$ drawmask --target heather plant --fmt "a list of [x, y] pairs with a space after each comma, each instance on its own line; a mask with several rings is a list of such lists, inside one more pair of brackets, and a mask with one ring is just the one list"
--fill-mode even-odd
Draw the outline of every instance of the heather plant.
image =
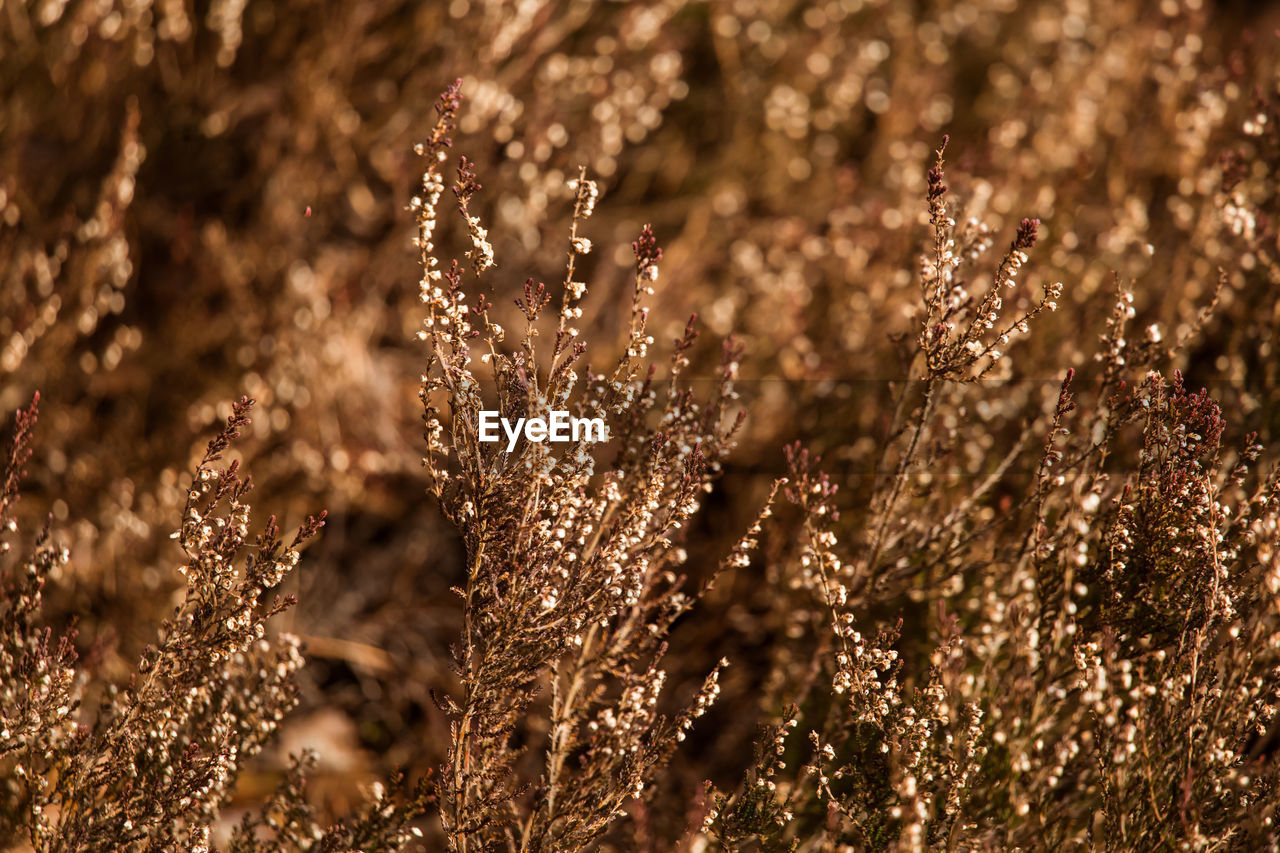
[[[791, 448], [789, 497], [802, 511], [803, 529], [794, 586], [810, 592], [812, 620], [830, 632], [810, 678], [792, 682], [791, 705], [767, 733], [748, 778], [736, 792], [717, 795], [704, 827], [727, 850], [753, 839], [768, 849], [816, 849], [843, 843], [858, 849], [1206, 849], [1270, 849], [1276, 845], [1273, 746], [1278, 637], [1272, 589], [1277, 471], [1256, 471], [1263, 447], [1249, 434], [1236, 451], [1226, 445], [1227, 418], [1206, 391], [1188, 392], [1178, 371], [1168, 380], [1150, 366], [1168, 363], [1176, 348], [1154, 332], [1129, 340], [1132, 295], [1118, 289], [1088, 407], [1078, 407], [1070, 369], [1049, 411], [1029, 429], [1042, 432], [1034, 476], [1017, 480], [1006, 458], [972, 491], [942, 491], [898, 515], [896, 498], [907, 493], [919, 503], [938, 443], [920, 435], [936, 428], [956, 398], [932, 400], [931, 372], [964, 384], [987, 350], [969, 346], [973, 324], [937, 322], [936, 270], [953, 267], [940, 164], [929, 175], [928, 201], [935, 240], [925, 263], [920, 362], [925, 365], [924, 392], [899, 440], [902, 458], [871, 508], [873, 539], [859, 547], [869, 562], [844, 554], [839, 544], [838, 486], [805, 449]], [[932, 649], [902, 641], [902, 622], [877, 625], [865, 588], [868, 567], [876, 589], [889, 576], [876, 562], [886, 528], [918, 559], [905, 578], [928, 579]], [[982, 510], [1000, 484], [1024, 490], [1019, 509], [998, 517]], [[1031, 223], [1024, 222], [994, 281], [1030, 247]], [[994, 305], [994, 297], [961, 294], [951, 304]], [[979, 310], [980, 333], [999, 318]], [[1011, 452], [1037, 454], [1037, 442], [1023, 442]]]
[[[15, 417], [11, 446], [5, 458], [0, 514], [6, 535], [0, 662], [6, 675], [0, 694], [0, 755], [6, 778], [0, 801], [0, 838], [7, 846], [24, 842], [34, 851], [210, 849], [211, 830], [244, 762], [258, 753], [296, 702], [295, 674], [303, 661], [295, 635], [267, 636], [267, 621], [293, 602], [271, 593], [299, 562], [300, 547], [324, 525], [324, 514], [308, 518], [286, 544], [273, 517], [250, 541], [249, 479], [241, 476], [238, 460], [225, 461], [223, 455], [249, 424], [253, 400], [242, 398], [195, 468], [180, 527], [172, 535], [182, 553], [178, 570], [187, 582], [182, 603], [161, 628], [156, 644], [145, 649], [127, 685], [98, 684], [87, 714], [82, 704], [92, 670], [78, 668], [73, 630], [54, 639], [52, 628], [40, 625], [45, 583], [67, 563], [67, 549], [55, 544], [47, 524], [27, 556], [18, 556], [9, 539], [20, 530], [12, 513], [37, 420], [38, 397]], [[379, 803], [357, 819], [328, 830], [310, 814], [293, 773], [279, 795], [279, 811], [265, 807], [259, 819], [247, 816], [233, 837], [229, 850], [346, 849], [369, 844], [385, 850], [403, 844], [413, 809], [398, 812]]]
[[[666, 676], [661, 666], [671, 625], [697, 601], [683, 572], [683, 529], [698, 507], [742, 417], [729, 417], [738, 352], [727, 344], [719, 379], [709, 400], [701, 400], [680, 382], [695, 335], [693, 318], [675, 346], [664, 378], [646, 358], [654, 339], [646, 333], [645, 297], [655, 291], [662, 252], [648, 227], [634, 243], [634, 290], [625, 350], [608, 373], [593, 370], [578, 328], [586, 286], [574, 275], [593, 244], [585, 232], [600, 192], [584, 171], [572, 181], [573, 207], [559, 308], [548, 324], [545, 312], [555, 298], [545, 284], [528, 278], [515, 302], [524, 317], [517, 348], [504, 349], [505, 330], [490, 318], [491, 303], [456, 261], [441, 270], [433, 242], [449, 137], [459, 104], [458, 82], [440, 99], [436, 130], [418, 152], [428, 160], [421, 193], [413, 199], [423, 263], [421, 297], [428, 310], [420, 336], [428, 348], [428, 368], [422, 383], [431, 492], [461, 535], [466, 551], [466, 583], [456, 589], [464, 610], [463, 636], [453, 651], [460, 690], [439, 700], [450, 718], [451, 744], [440, 782], [441, 817], [451, 850], [562, 850], [588, 847], [622, 814], [625, 803], [643, 794], [678, 743], [717, 697], [720, 666], [712, 670], [684, 709], [670, 716], [657, 712]], [[551, 442], [523, 441], [515, 447], [480, 442], [480, 412], [490, 407], [511, 420], [567, 409], [611, 423], [612, 462], [597, 472], [600, 451], [583, 442], [557, 453]], [[470, 163], [462, 157], [453, 190], [472, 245], [467, 255], [476, 279], [495, 265], [486, 232], [469, 208], [480, 187]], [[549, 693], [544, 732], [526, 735], [540, 691]], [[540, 757], [536, 776], [521, 778], [524, 751]], [[749, 538], [736, 546], [729, 562], [741, 562], [754, 542]], [[473, 357], [488, 368], [477, 376]]]

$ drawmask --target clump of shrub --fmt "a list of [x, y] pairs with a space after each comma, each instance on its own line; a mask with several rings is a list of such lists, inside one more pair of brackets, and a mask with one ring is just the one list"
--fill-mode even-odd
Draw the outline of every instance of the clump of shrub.
[[[231, 793], [240, 767], [258, 753], [297, 701], [296, 672], [303, 662], [296, 635], [267, 636], [266, 622], [293, 602], [272, 593], [299, 561], [300, 547], [324, 526], [324, 514], [309, 518], [286, 543], [273, 516], [250, 541], [249, 479], [241, 476], [239, 462], [222, 457], [249, 424], [253, 401], [243, 397], [196, 467], [180, 526], [173, 535], [182, 553], [178, 570], [187, 582], [183, 602], [142, 655], [126, 686], [91, 681], [92, 669], [78, 669], [73, 629], [56, 638], [41, 622], [42, 594], [51, 575], [67, 563], [67, 550], [53, 544], [47, 525], [25, 556], [5, 540], [4, 604], [0, 611], [0, 660], [7, 675], [0, 691], [0, 755], [7, 777], [0, 799], [1, 829], [6, 845], [24, 841], [35, 851], [188, 849], [210, 850], [210, 830]], [[367, 813], [327, 830], [307, 805], [297, 775], [292, 773], [277, 797], [256, 816], [247, 815], [228, 840], [229, 850], [397, 848], [411, 836], [404, 823], [421, 808], [425, 794], [400, 813], [382, 812], [380, 793]], [[37, 398], [16, 416], [12, 441], [4, 462], [0, 520], [9, 536], [19, 531], [12, 512], [37, 420]], [[82, 704], [89, 686], [94, 688], [89, 714]], [[304, 755], [295, 760], [300, 770], [312, 759]]]
[[[528, 850], [582, 849], [598, 839], [623, 812], [624, 804], [654, 783], [667, 758], [718, 694], [719, 667], [711, 671], [687, 707], [672, 717], [657, 713], [666, 675], [660, 666], [671, 625], [697, 598], [685, 590], [683, 529], [699, 505], [739, 420], [728, 418], [737, 354], [730, 349], [711, 399], [701, 400], [680, 381], [694, 336], [692, 319], [661, 381], [645, 360], [650, 346], [644, 297], [653, 293], [662, 253], [647, 227], [634, 244], [635, 282], [625, 352], [608, 372], [594, 370], [578, 328], [585, 285], [574, 276], [593, 243], [583, 233], [596, 205], [599, 189], [581, 173], [572, 183], [573, 211], [558, 312], [547, 314], [554, 297], [546, 285], [529, 278], [516, 302], [524, 317], [518, 346], [503, 348], [507, 332], [492, 320], [486, 294], [464, 284], [465, 269], [456, 261], [443, 271], [433, 253], [438, 202], [443, 192], [442, 164], [459, 101], [456, 83], [440, 102], [438, 128], [421, 151], [428, 163], [421, 194], [413, 199], [423, 260], [422, 297], [428, 313], [420, 336], [428, 346], [428, 369], [422, 384], [431, 490], [464, 542], [468, 572], [461, 588], [465, 630], [453, 654], [461, 690], [441, 701], [450, 721], [451, 742], [440, 785], [441, 817], [452, 850], [487, 850], [509, 845]], [[511, 420], [565, 411], [611, 421], [615, 458], [606, 470], [596, 472], [598, 451], [586, 442], [569, 448], [525, 440], [515, 449], [480, 442], [480, 413], [487, 408]], [[492, 250], [470, 206], [480, 185], [464, 156], [452, 188], [472, 242], [468, 255], [476, 278], [494, 265]], [[529, 713], [543, 691], [551, 693], [546, 717]], [[537, 773], [522, 781], [522, 765], [539, 756]], [[531, 722], [546, 720], [547, 731], [528, 731]]]
[[[1113, 843], [1124, 849], [1201, 848], [1219, 843], [1262, 850], [1275, 843], [1276, 769], [1264, 741], [1274, 718], [1280, 638], [1273, 588], [1278, 470], [1257, 471], [1262, 447], [1249, 435], [1236, 450], [1224, 446], [1226, 418], [1206, 392], [1190, 393], [1177, 370], [1170, 379], [1146, 366], [1171, 354], [1148, 340], [1126, 342], [1129, 296], [1121, 293], [1103, 360], [1108, 368], [1078, 406], [1075, 371], [1068, 371], [1050, 410], [1027, 429], [1044, 437], [1019, 447], [1037, 461], [1034, 476], [1022, 479], [1018, 508], [998, 516], [982, 509], [1011, 469], [1006, 463], [955, 496], [933, 498], [900, 519], [893, 511], [895, 495], [926, 493], [917, 485], [936, 465], [929, 453], [909, 456], [946, 408], [930, 410], [928, 378], [901, 458], [875, 507], [889, 516], [893, 552], [913, 556], [887, 572], [876, 565], [877, 538], [863, 560], [838, 546], [836, 486], [806, 451], [792, 450], [790, 499], [799, 505], [804, 522], [796, 585], [811, 594], [813, 617], [831, 632], [817, 676], [805, 682], [773, 726], [743, 789], [717, 799], [706, 829], [728, 848], [756, 838], [768, 849], [807, 849], [823, 838], [863, 849], [1065, 849]], [[905, 574], [957, 592], [933, 598], [926, 645], [902, 642], [902, 624], [877, 629], [862, 615], [880, 580]], [[919, 343], [925, 374], [935, 369], [928, 348], [938, 327], [928, 323]], [[939, 246], [949, 245], [946, 220], [934, 223]]]

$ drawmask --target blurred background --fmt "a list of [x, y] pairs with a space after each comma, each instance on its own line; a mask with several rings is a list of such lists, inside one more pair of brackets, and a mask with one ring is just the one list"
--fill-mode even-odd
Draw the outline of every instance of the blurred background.
[[[312, 794], [336, 815], [348, 809], [361, 785], [399, 764], [418, 774], [442, 760], [448, 729], [427, 692], [450, 688], [449, 645], [458, 630], [459, 545], [426, 496], [421, 457], [418, 267], [408, 203], [423, 168], [411, 147], [431, 130], [435, 97], [460, 76], [464, 101], [454, 148], [476, 162], [483, 189], [474, 201], [497, 251], [489, 298], [506, 311], [525, 279], [561, 280], [571, 201], [566, 182], [583, 165], [603, 190], [589, 236], [584, 334], [600, 354], [618, 346], [631, 294], [631, 240], [650, 222], [665, 252], [651, 318], [658, 360], [694, 311], [703, 329], [692, 375], [709, 378], [725, 337], [741, 340], [745, 434], [688, 540], [693, 573], [711, 568], [753, 516], [783, 465], [782, 444], [799, 438], [827, 456], [855, 531], [889, 420], [890, 381], [908, 378], [925, 218], [924, 176], [945, 133], [948, 182], [958, 215], [987, 223], [999, 258], [1023, 216], [1043, 223], [1012, 303], [1029, 307], [1052, 281], [1065, 284], [1058, 311], [1012, 344], [995, 380], [966, 390], [972, 423], [956, 423], [956, 477], [970, 471], [1052, 398], [1068, 366], [1088, 374], [1118, 283], [1134, 292], [1133, 330], [1175, 339], [1188, 333], [1225, 274], [1220, 307], [1175, 364], [1226, 404], [1233, 433], [1276, 434], [1274, 335], [1278, 327], [1276, 131], [1276, 5], [1202, 0], [993, 0], [770, 2], [766, 0], [339, 2], [312, 0], [8, 0], [0, 10], [0, 405], [8, 413], [41, 391], [42, 418], [22, 512], [36, 523], [47, 513], [73, 559], [48, 596], [51, 622], [77, 620], [82, 651], [103, 676], [123, 680], [182, 590], [173, 542], [190, 468], [235, 397], [258, 399], [253, 435], [238, 448], [256, 483], [258, 521], [275, 512], [287, 526], [324, 507], [330, 522], [286, 587], [300, 603], [277, 623], [307, 641], [304, 699], [272, 752], [242, 776], [238, 804], [249, 806], [275, 785], [287, 754], [309, 745], [322, 753]], [[688, 802], [706, 777], [730, 787], [756, 724], [778, 710], [759, 682], [780, 630], [764, 568], [726, 577], [672, 643], [672, 695], [687, 696], [722, 654], [734, 661], [708, 730], [675, 759], [671, 803]], [[456, 217], [442, 216], [440, 255], [461, 257], [467, 238]]]

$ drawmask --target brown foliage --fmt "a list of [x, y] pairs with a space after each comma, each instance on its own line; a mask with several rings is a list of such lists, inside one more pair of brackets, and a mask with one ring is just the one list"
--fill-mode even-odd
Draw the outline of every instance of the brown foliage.
[[[22, 850], [984, 850], [1275, 849], [1277, 699], [1280, 639], [1274, 342], [1280, 327], [1280, 117], [1273, 12], [1204, 1], [571, 3], [165, 3], [7, 4], [0, 14], [0, 405], [16, 410], [0, 482], [0, 846]], [[481, 410], [516, 419], [562, 410], [607, 421], [603, 446], [479, 440]], [[250, 532], [248, 467], [296, 536], [284, 540], [274, 519]]]

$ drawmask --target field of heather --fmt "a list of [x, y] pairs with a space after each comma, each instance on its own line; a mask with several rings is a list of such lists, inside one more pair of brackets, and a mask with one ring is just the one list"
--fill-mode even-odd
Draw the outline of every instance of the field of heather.
[[349, 0], [12, 0], [0, 3], [0, 851], [140, 851], [545, 853], [1280, 850], [1280, 6], [1236, 0]]

